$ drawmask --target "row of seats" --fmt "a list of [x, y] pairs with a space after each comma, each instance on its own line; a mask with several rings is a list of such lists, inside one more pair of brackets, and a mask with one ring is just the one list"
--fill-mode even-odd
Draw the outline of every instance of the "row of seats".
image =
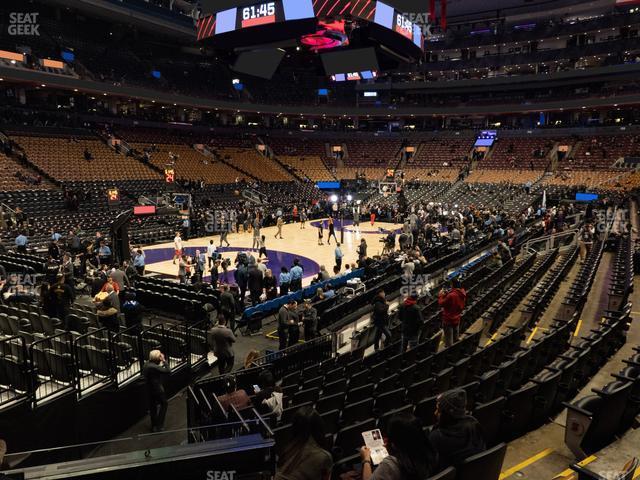
[[[160, 178], [160, 174], [133, 158], [118, 154], [99, 139], [88, 139], [28, 136], [13, 136], [12, 138], [24, 151], [29, 161], [57, 180], [88, 180], [141, 179], [155, 179]], [[90, 152], [92, 160], [85, 160], [85, 150]], [[81, 163], [83, 168], [77, 168]]]
[[554, 262], [557, 256], [558, 250], [552, 250], [537, 256], [536, 260], [532, 267], [517, 279], [513, 284], [503, 291], [502, 295], [488, 308], [482, 316], [483, 325], [488, 328], [489, 333], [493, 333], [498, 330], [503, 323], [517, 306], [538, 282]]
[[[567, 405], [567, 423], [565, 441], [577, 458], [583, 458], [609, 444], [615, 436], [623, 433], [633, 422], [640, 409], [640, 347], [635, 346], [629, 359], [623, 360], [626, 366], [614, 375], [614, 380], [599, 388], [592, 389], [593, 393]], [[584, 338], [580, 345], [586, 346], [609, 357], [624, 345], [626, 332], [632, 319], [630, 315], [631, 305], [626, 302], [633, 288], [633, 254], [630, 237], [616, 239], [616, 255], [613, 262], [609, 290], [609, 300], [608, 307], [599, 326]]]
[[520, 322], [530, 327], [537, 322], [551, 302], [557, 292], [561, 282], [565, 279], [567, 274], [577, 259], [578, 253], [577, 247], [573, 245], [570, 250], [562, 254], [562, 258], [557, 264], [553, 266], [545, 276], [535, 287], [521, 310]]

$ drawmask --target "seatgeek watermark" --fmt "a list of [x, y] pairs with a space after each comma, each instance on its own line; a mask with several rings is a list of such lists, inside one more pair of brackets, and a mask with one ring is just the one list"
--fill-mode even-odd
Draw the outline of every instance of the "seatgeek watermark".
[[38, 22], [39, 12], [9, 12], [9, 24], [7, 29], [7, 33], [12, 36], [41, 36], [39, 31], [40, 25]]
[[[426, 41], [430, 39], [435, 36], [432, 32], [432, 25], [430, 21], [430, 17], [429, 13], [421, 13], [405, 12], [400, 15], [417, 26], [419, 26]], [[402, 21], [399, 18], [398, 22]]]
[[223, 232], [229, 232], [233, 230], [233, 227], [237, 220], [237, 216], [235, 210], [215, 210], [206, 215], [205, 229], [208, 234], [215, 234]]
[[629, 210], [627, 209], [621, 208], [614, 211], [613, 209], [594, 209], [593, 213], [595, 221], [594, 222], [596, 231], [600, 233], [607, 231], [607, 225], [611, 225], [614, 231], [622, 232], [626, 231], [630, 221]]
[[36, 280], [34, 276], [27, 274], [19, 274], [13, 273], [8, 275], [5, 284], [7, 288], [6, 294], [13, 295], [32, 295], [36, 294]]
[[403, 275], [402, 278], [402, 282], [400, 290], [401, 297], [409, 297], [416, 294], [419, 297], [425, 297], [428, 299], [432, 299], [431, 291], [434, 286], [433, 282], [429, 274], [418, 274], [410, 277]]
[[223, 471], [217, 471], [211, 470], [206, 472], [206, 480], [235, 480], [237, 472], [235, 470]]

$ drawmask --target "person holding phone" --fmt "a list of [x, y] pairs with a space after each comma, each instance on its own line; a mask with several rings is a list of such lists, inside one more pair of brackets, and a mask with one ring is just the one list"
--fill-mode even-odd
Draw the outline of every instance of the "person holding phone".
[[152, 427], [152, 432], [161, 432], [164, 428], [164, 423], [168, 406], [168, 403], [165, 392], [164, 384], [171, 372], [169, 367], [166, 362], [164, 354], [159, 350], [152, 350], [149, 354], [149, 359], [143, 367], [142, 374], [146, 381], [149, 398], [150, 415]]

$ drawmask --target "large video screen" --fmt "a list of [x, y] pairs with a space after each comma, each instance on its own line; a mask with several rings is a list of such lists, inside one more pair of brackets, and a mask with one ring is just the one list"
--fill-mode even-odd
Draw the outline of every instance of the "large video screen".
[[270, 0], [220, 11], [216, 14], [216, 21], [215, 34], [221, 34], [252, 27], [308, 18], [313, 18], [314, 14], [312, 0]]

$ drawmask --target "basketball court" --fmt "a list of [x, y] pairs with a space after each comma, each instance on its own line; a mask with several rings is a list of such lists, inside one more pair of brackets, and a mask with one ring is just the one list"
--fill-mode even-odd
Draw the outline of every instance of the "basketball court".
[[[268, 259], [265, 263], [277, 278], [282, 266], [290, 268], [295, 258], [299, 259], [304, 271], [303, 286], [309, 285], [313, 277], [317, 275], [320, 266], [324, 265], [331, 275], [335, 261], [335, 240], [331, 238], [331, 244], [327, 243], [328, 228], [326, 218], [308, 221], [305, 229], [301, 228], [299, 223], [284, 224], [282, 229], [283, 239], [274, 238], [277, 230], [276, 226], [261, 228], [261, 235], [265, 235]], [[383, 243], [379, 241], [384, 238], [393, 230], [399, 232], [401, 224], [375, 222], [373, 227], [367, 217], [367, 221], [361, 222], [359, 228], [354, 226], [351, 221], [343, 221], [344, 241], [340, 243], [343, 254], [343, 266], [357, 262], [358, 258], [357, 249], [362, 237], [366, 240], [368, 247], [367, 256], [380, 255], [383, 249]], [[147, 247], [143, 247], [146, 255], [146, 272], [159, 274], [167, 278], [177, 278], [178, 266], [173, 263], [174, 247], [172, 241]], [[257, 256], [257, 249], [252, 249], [253, 234], [249, 232], [228, 234], [229, 247], [224, 246], [218, 250], [224, 258], [230, 258], [232, 265], [239, 251], [253, 251]], [[193, 256], [197, 248], [204, 253], [210, 240], [214, 240], [215, 246], [219, 245], [220, 235], [196, 238], [184, 242], [186, 254]], [[318, 226], [323, 223], [323, 245], [318, 245]], [[335, 220], [336, 237], [341, 241], [340, 220]], [[229, 269], [228, 282], [233, 283], [233, 269]], [[209, 279], [207, 274], [205, 281]]]

